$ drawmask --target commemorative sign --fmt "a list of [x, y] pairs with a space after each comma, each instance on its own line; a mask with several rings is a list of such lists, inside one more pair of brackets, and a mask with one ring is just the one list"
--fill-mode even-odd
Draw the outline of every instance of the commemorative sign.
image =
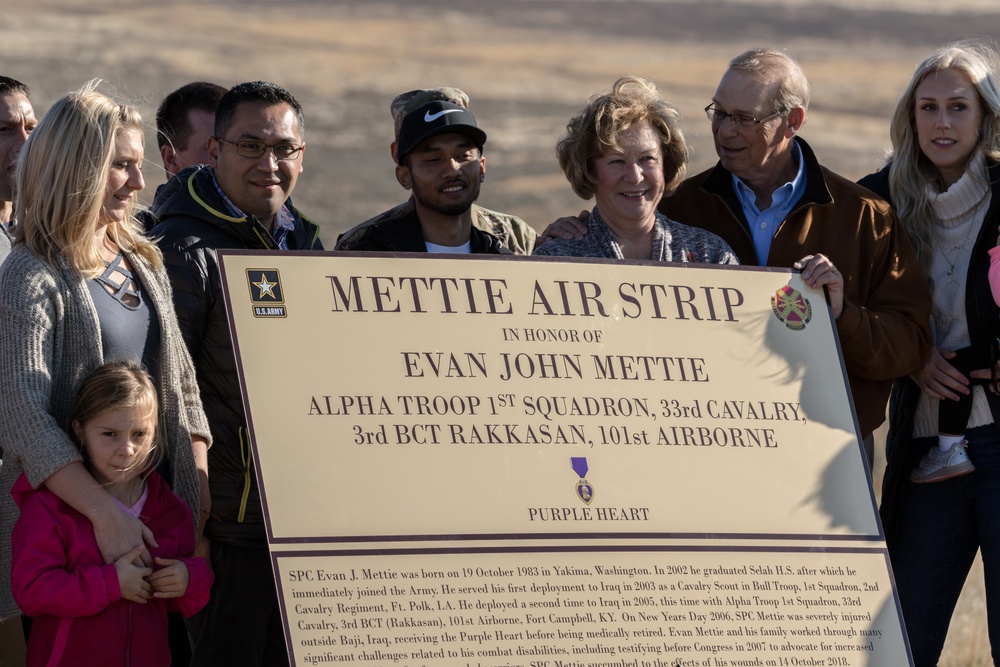
[[338, 663], [481, 667], [899, 665], [911, 662], [829, 308], [793, 271], [573, 260], [326, 253], [225, 252], [221, 253], [226, 292], [289, 650], [294, 665]]

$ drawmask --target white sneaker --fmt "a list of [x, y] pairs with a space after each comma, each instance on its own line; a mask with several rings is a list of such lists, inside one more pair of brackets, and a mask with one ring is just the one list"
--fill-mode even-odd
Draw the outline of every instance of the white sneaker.
[[968, 441], [964, 440], [947, 451], [941, 451], [937, 445], [932, 446], [926, 455], [922, 458], [917, 467], [911, 471], [910, 480], [915, 483], [925, 483], [941, 481], [973, 472], [975, 468], [970, 460], [966, 451]]

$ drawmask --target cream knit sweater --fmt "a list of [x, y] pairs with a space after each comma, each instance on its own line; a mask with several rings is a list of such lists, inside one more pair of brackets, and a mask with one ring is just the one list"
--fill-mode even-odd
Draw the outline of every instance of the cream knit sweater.
[[[944, 192], [928, 191], [930, 201], [939, 223], [934, 229], [928, 277], [932, 296], [932, 329], [935, 345], [950, 349], [959, 349], [971, 345], [965, 310], [966, 283], [973, 246], [977, 238], [990, 202], [990, 187], [984, 156], [979, 153], [962, 177]], [[938, 432], [938, 401], [922, 393], [914, 421], [914, 437], [936, 436]], [[973, 390], [973, 410], [967, 428], [993, 423], [993, 419], [982, 386], [975, 386]]]

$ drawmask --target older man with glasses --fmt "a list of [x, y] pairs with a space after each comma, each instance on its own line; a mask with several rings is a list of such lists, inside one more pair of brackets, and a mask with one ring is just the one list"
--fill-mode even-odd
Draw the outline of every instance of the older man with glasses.
[[[685, 180], [673, 195], [660, 201], [659, 210], [674, 220], [711, 231], [726, 241], [744, 265], [799, 268], [807, 285], [826, 288], [836, 322], [857, 416], [870, 465], [873, 459], [872, 432], [883, 422], [892, 381], [919, 367], [932, 346], [929, 328], [930, 297], [912, 246], [888, 204], [866, 189], [821, 166], [809, 145], [797, 135], [805, 123], [810, 89], [800, 65], [786, 52], [768, 49], [753, 49], [733, 58], [706, 110], [719, 160], [715, 167]], [[546, 236], [568, 237], [580, 233], [579, 227], [562, 218], [545, 231]]]
[[707, 109], [719, 161], [716, 166], [685, 181], [673, 196], [661, 201], [660, 209], [675, 220], [703, 227], [725, 238], [743, 264], [799, 268], [807, 285], [826, 286], [836, 323], [859, 423], [872, 462], [871, 434], [884, 420], [891, 382], [919, 367], [931, 346], [929, 326], [930, 297], [915, 254], [904, 231], [887, 204], [872, 193], [821, 166], [808, 144], [797, 135], [805, 123], [810, 91], [808, 82], [797, 61], [782, 51], [755, 49], [733, 58]]
[[288, 663], [254, 464], [250, 455], [246, 423], [221, 288], [217, 250], [223, 248], [285, 250], [322, 250], [317, 227], [298, 212], [289, 199], [302, 168], [304, 149], [302, 108], [289, 92], [269, 82], [249, 82], [234, 87], [221, 98], [215, 115], [214, 136], [209, 143], [210, 165], [199, 165], [183, 170], [158, 191], [151, 209], [160, 221], [151, 234], [158, 239], [173, 287], [175, 307], [183, 336], [194, 361], [200, 393], [214, 440], [208, 455], [209, 479], [203, 481], [201, 515], [204, 538], [199, 541], [199, 553], [210, 557], [216, 579], [208, 606], [188, 623], [193, 640], [192, 665], [280, 665]]

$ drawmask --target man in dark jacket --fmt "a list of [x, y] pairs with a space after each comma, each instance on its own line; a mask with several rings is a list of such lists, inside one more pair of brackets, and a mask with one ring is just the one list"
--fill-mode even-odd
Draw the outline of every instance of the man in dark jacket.
[[288, 662], [258, 490], [223, 299], [217, 252], [219, 248], [252, 249], [322, 249], [316, 225], [299, 214], [288, 199], [302, 170], [304, 122], [300, 105], [290, 93], [272, 83], [252, 82], [235, 86], [220, 100], [215, 120], [215, 135], [210, 141], [210, 165], [185, 169], [158, 191], [151, 210], [160, 221], [152, 233], [159, 241], [173, 288], [177, 315], [195, 366], [205, 411], [215, 440], [209, 452], [210, 513], [203, 532], [210, 542], [211, 560], [216, 579], [209, 604], [189, 625], [194, 643], [193, 665], [280, 665]]
[[800, 268], [805, 283], [828, 291], [855, 408], [870, 466], [873, 459], [873, 431], [883, 422], [892, 381], [918, 368], [930, 349], [930, 295], [908, 236], [886, 202], [821, 165], [806, 142], [797, 136], [805, 123], [810, 87], [798, 63], [785, 52], [768, 49], [753, 49], [733, 58], [707, 108], [719, 161], [716, 166], [685, 181], [672, 196], [661, 201], [660, 210], [674, 219], [706, 228], [725, 239], [744, 264]]
[[0, 262], [10, 252], [11, 240], [9, 229], [13, 222], [14, 208], [13, 194], [15, 169], [21, 149], [37, 123], [32, 106], [28, 98], [29, 90], [26, 85], [10, 77], [0, 76]]
[[478, 126], [472, 113], [462, 105], [436, 99], [410, 112], [403, 118], [396, 146], [396, 177], [401, 186], [412, 191], [413, 207], [405, 210], [393, 209], [365, 228], [359, 239], [348, 246], [338, 246], [346, 249], [403, 252], [473, 253], [509, 253], [499, 239], [473, 225], [470, 210], [478, 197], [487, 170], [482, 151], [487, 135]]
[[208, 163], [210, 157], [208, 152], [210, 140], [214, 133], [214, 122], [216, 109], [226, 89], [215, 83], [196, 81], [184, 85], [165, 96], [158, 107], [156, 114], [157, 142], [163, 164], [168, 178], [190, 166]]
[[[471, 220], [472, 226], [496, 236], [506, 248], [515, 254], [532, 254], [537, 236], [533, 228], [518, 217], [484, 208], [474, 203], [466, 214]], [[470, 99], [462, 90], [450, 87], [412, 90], [396, 96], [390, 104], [390, 111], [393, 119], [395, 140], [390, 144], [390, 152], [394, 165], [399, 163], [398, 143], [404, 119], [413, 111], [433, 101], [446, 101], [468, 108]], [[412, 212], [415, 207], [415, 200], [412, 194], [407, 201], [353, 227], [342, 234], [337, 239], [336, 250], [352, 250], [370, 226], [401, 218]]]

